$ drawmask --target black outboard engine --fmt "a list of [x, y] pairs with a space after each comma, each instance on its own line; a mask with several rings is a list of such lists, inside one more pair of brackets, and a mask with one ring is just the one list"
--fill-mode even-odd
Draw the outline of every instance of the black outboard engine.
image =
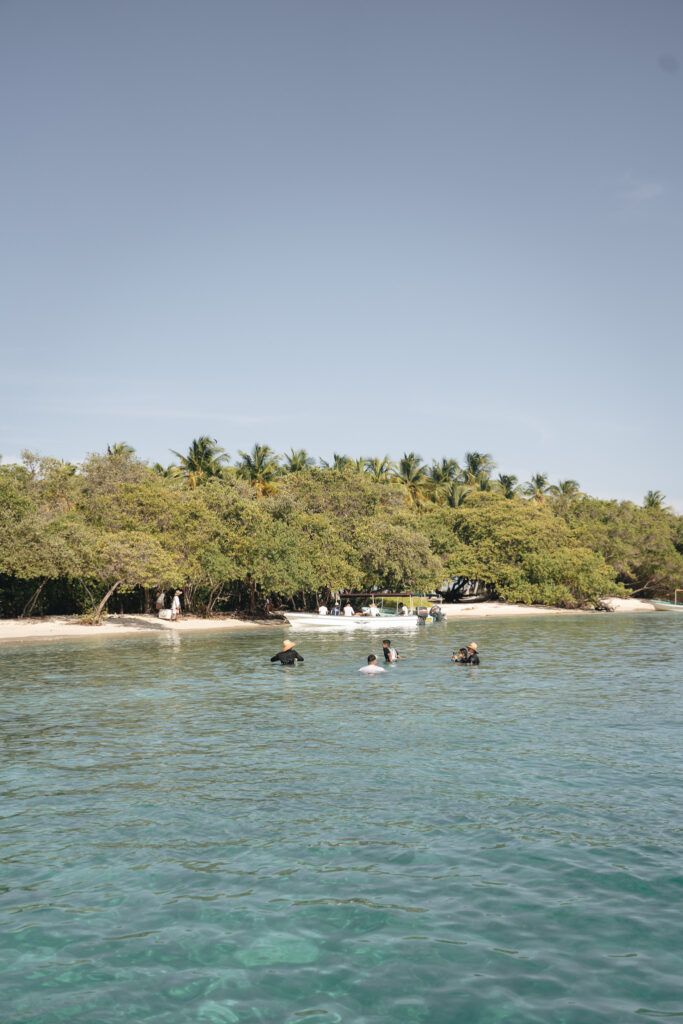
[[424, 625], [429, 614], [429, 608], [417, 608], [416, 614], [418, 618], [419, 623]]

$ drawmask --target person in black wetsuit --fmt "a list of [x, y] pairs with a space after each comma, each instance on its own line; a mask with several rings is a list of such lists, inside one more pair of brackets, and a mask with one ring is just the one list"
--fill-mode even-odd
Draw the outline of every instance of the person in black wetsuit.
[[480, 664], [478, 653], [478, 647], [476, 643], [470, 643], [467, 647], [468, 658], [467, 659], [467, 664], [476, 665]]
[[298, 661], [303, 662], [304, 660], [302, 656], [298, 654], [292, 641], [285, 641], [283, 644], [282, 650], [269, 660], [272, 662], [279, 662], [284, 665], [292, 665]]
[[476, 643], [471, 643], [465, 648], [460, 648], [457, 654], [454, 652], [451, 660], [457, 664], [462, 664], [479, 665], [478, 647]]

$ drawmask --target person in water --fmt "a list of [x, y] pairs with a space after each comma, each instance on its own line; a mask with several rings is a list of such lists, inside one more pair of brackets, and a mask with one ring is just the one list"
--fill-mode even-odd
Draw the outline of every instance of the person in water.
[[457, 654], [454, 652], [451, 660], [455, 663], [464, 664], [479, 665], [478, 646], [476, 643], [471, 643], [465, 648], [460, 648]]
[[296, 661], [303, 662], [303, 658], [295, 649], [295, 644], [291, 641], [287, 640], [283, 644], [282, 650], [269, 660], [273, 663], [278, 661], [283, 665], [293, 665]]
[[367, 665], [360, 668], [359, 672], [363, 674], [376, 674], [386, 672], [385, 668], [378, 665], [376, 655], [372, 654], [368, 656]]
[[382, 640], [382, 645], [385, 661], [393, 664], [399, 660], [403, 660], [402, 656], [391, 646], [389, 639]]

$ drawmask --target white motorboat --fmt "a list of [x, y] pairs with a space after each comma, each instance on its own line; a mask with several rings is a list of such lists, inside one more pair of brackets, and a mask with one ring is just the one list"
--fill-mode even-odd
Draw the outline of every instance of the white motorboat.
[[371, 630], [377, 628], [415, 628], [422, 620], [415, 614], [410, 615], [382, 614], [376, 616], [362, 615], [347, 616], [343, 615], [322, 615], [315, 613], [284, 612], [284, 617], [292, 626], [313, 628], [328, 629]]
[[[377, 609], [377, 614], [370, 615], [371, 605], [363, 606], [362, 613], [351, 616], [298, 612], [284, 612], [285, 619], [293, 626], [310, 628], [350, 630], [411, 629], [423, 623], [430, 623], [441, 617], [441, 613], [436, 616], [431, 615], [432, 608], [423, 606], [418, 609], [413, 608], [414, 595], [408, 592], [395, 594], [371, 592], [340, 594], [340, 601], [352, 599], [370, 600]], [[408, 598], [410, 603], [405, 605], [408, 610], [408, 614], [400, 614], [396, 611], [386, 611], [384, 605], [384, 598]]]

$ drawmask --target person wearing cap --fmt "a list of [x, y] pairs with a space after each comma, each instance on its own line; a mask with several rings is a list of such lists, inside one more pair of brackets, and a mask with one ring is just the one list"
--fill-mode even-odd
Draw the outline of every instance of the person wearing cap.
[[171, 607], [171, 621], [176, 621], [179, 617], [181, 610], [180, 595], [181, 597], [182, 591], [180, 590], [176, 590], [172, 600]]
[[283, 665], [292, 665], [298, 661], [303, 662], [304, 660], [302, 656], [298, 654], [292, 641], [286, 640], [283, 644], [281, 651], [269, 660], [273, 663], [278, 661]]
[[467, 645], [467, 664], [476, 665], [480, 664], [478, 653], [478, 647], [477, 643], [471, 643]]

